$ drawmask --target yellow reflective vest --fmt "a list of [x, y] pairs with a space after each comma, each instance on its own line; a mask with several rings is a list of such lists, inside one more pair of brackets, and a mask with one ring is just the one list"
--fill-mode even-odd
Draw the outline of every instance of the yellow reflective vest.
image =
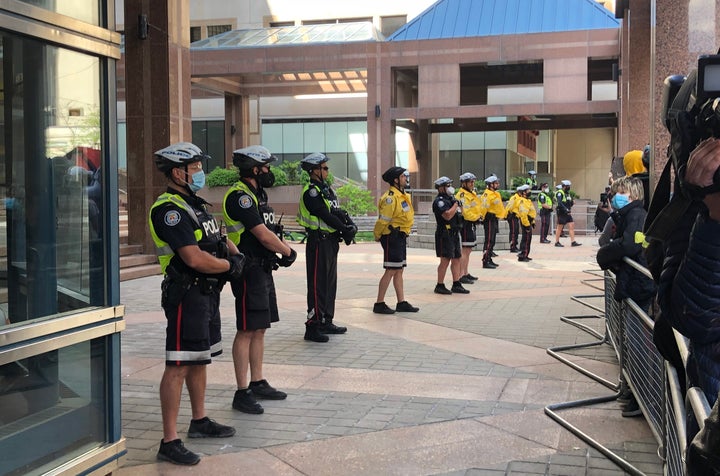
[[474, 222], [478, 221], [481, 217], [480, 210], [481, 212], [481, 199], [474, 190], [469, 191], [461, 187], [460, 190], [456, 192], [455, 197], [460, 203], [463, 211], [462, 214], [465, 221]]
[[379, 240], [382, 235], [390, 234], [391, 230], [388, 226], [392, 226], [407, 234], [410, 233], [414, 220], [414, 211], [411, 200], [410, 194], [391, 186], [387, 192], [380, 197], [378, 204], [378, 218], [375, 224], [373, 232], [375, 240]]

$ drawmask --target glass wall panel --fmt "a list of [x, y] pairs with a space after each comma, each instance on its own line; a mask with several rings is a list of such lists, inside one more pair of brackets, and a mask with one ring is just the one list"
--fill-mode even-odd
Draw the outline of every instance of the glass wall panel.
[[105, 207], [101, 173], [100, 124], [100, 60], [95, 57], [41, 43], [28, 38], [0, 32], [0, 64], [3, 94], [0, 98], [3, 111], [2, 133], [0, 139], [0, 251], [4, 259], [0, 260], [0, 310], [3, 314], [0, 326], [24, 322], [82, 308], [105, 305], [106, 293], [102, 211]]
[[287, 123], [283, 125], [283, 137], [282, 148], [284, 154], [295, 153], [304, 153], [303, 142], [303, 124], [299, 123]]
[[99, 22], [100, 4], [100, 0], [64, 0], [60, 1], [56, 0], [19, 0], [19, 1], [52, 11], [56, 13], [62, 14], [94, 25], [101, 26]]
[[333, 176], [338, 177], [347, 177], [348, 173], [348, 162], [346, 153], [328, 153], [326, 154], [330, 159], [328, 165]]
[[107, 441], [106, 414], [108, 404], [106, 375], [107, 341], [104, 337], [62, 348], [0, 366], [0, 435], [0, 449], [2, 474], [14, 474], [41, 473], [66, 462]]
[[325, 144], [326, 142], [325, 152], [341, 152], [345, 153], [348, 152], [348, 124], [345, 122], [328, 122], [326, 125], [326, 131]]
[[198, 146], [204, 151], [209, 154], [211, 158], [203, 165], [207, 173], [218, 167], [224, 168], [226, 161], [224, 155], [225, 140], [224, 129], [225, 121], [193, 121], [192, 126], [192, 142]]
[[262, 124], [261, 130], [262, 144], [270, 150], [275, 155], [279, 157], [284, 153], [282, 146], [282, 136], [283, 124], [273, 123]]
[[316, 152], [325, 152], [325, 123], [319, 122], [312, 123], [305, 123], [303, 132], [304, 140], [304, 151], [309, 153]]

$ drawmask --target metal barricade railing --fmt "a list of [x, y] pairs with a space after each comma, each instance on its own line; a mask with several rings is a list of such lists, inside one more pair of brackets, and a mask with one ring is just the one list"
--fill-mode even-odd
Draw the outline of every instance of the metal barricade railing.
[[[612, 401], [619, 396], [619, 385], [600, 378], [559, 355], [560, 351], [592, 345], [611, 344], [618, 358], [621, 373], [634, 395], [659, 445], [659, 455], [664, 461], [664, 473], [668, 475], [686, 475], [685, 456], [688, 441], [687, 428], [687, 418], [693, 418], [696, 428], [701, 428], [710, 411], [710, 406], [701, 389], [692, 388], [685, 392], [681, 386], [677, 371], [669, 362], [665, 361], [653, 342], [654, 321], [631, 298], [618, 303], [614, 298], [616, 279], [612, 272], [604, 271], [605, 335], [600, 337], [598, 332], [588, 332], [601, 339], [595, 342], [550, 348], [546, 351], [557, 359], [618, 393], [614, 395], [549, 405], [545, 409], [546, 414], [604, 455], [614, 463], [630, 474], [639, 475], [645, 474], [557, 414], [558, 410], [590, 405]], [[675, 331], [675, 336], [683, 363], [687, 363], [687, 340]], [[632, 260], [624, 258], [625, 262], [651, 278], [649, 271]], [[587, 331], [566, 315], [560, 319]], [[587, 305], [583, 300], [586, 296], [575, 296], [571, 299]], [[593, 287], [589, 282], [584, 284]]]

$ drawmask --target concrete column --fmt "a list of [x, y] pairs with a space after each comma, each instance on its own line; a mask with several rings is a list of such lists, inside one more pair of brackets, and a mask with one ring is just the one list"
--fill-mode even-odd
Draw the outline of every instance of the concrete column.
[[651, 88], [652, 74], [650, 53], [651, 49], [651, 12], [650, 3], [645, 0], [630, 0], [628, 9], [622, 23], [621, 44], [621, 74], [619, 79], [621, 104], [617, 156], [623, 156], [628, 150], [641, 149], [651, 140]]
[[248, 128], [247, 123], [247, 98], [241, 96], [225, 94], [225, 120], [226, 124], [225, 137], [225, 166], [232, 164], [232, 152], [247, 145], [247, 132]]
[[699, 55], [716, 53], [720, 44], [720, 4], [713, 0], [652, 0], [655, 5], [654, 52], [653, 56], [655, 76], [654, 81], [655, 90], [653, 98], [656, 112], [653, 123], [654, 139], [655, 177], [659, 175], [665, 162], [665, 151], [669, 141], [669, 135], [663, 122], [662, 99], [662, 85], [665, 78], [673, 74], [685, 75], [697, 67], [697, 59]]
[[[165, 177], [155, 168], [152, 153], [177, 141], [191, 141], [189, 26], [189, 0], [125, 0], [125, 36], [128, 188], [128, 213], [129, 241], [134, 244], [143, 244], [146, 253], [154, 253], [154, 246], [148, 230], [147, 213], [154, 200], [166, 187]], [[139, 29], [138, 19], [141, 15], [147, 18], [146, 39], [140, 38], [146, 34]]]

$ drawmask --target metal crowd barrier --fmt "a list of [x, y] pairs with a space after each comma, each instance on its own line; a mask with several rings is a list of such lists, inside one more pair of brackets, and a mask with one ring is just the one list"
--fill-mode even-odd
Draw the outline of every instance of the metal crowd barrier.
[[[685, 451], [687, 447], [689, 421], [694, 428], [701, 429], [710, 411], [710, 407], [704, 393], [698, 388], [685, 389], [681, 388], [677, 370], [661, 356], [653, 341], [654, 321], [631, 298], [618, 303], [613, 297], [616, 283], [615, 275], [609, 271], [604, 271], [604, 309], [600, 315], [604, 322], [604, 336], [586, 326], [580, 325], [574, 320], [588, 316], [562, 316], [561, 320], [581, 329], [599, 339], [589, 343], [555, 347], [547, 349], [548, 354], [617, 393], [611, 395], [549, 405], [544, 409], [547, 415], [604, 455], [615, 464], [630, 474], [639, 475], [645, 474], [559, 415], [559, 410], [608, 402], [617, 398], [620, 393], [620, 383], [610, 382], [586, 370], [559, 353], [564, 351], [595, 345], [608, 344], [612, 346], [618, 359], [621, 374], [633, 393], [659, 446], [658, 453], [664, 464], [664, 474], [672, 476], [687, 474], [685, 463]], [[675, 331], [675, 336], [684, 366], [688, 360], [687, 340]], [[625, 258], [625, 262], [650, 277], [648, 270], [632, 260]], [[592, 296], [573, 296], [573, 300], [597, 310], [596, 306], [590, 304], [584, 299]], [[592, 280], [583, 283], [597, 289]]]

